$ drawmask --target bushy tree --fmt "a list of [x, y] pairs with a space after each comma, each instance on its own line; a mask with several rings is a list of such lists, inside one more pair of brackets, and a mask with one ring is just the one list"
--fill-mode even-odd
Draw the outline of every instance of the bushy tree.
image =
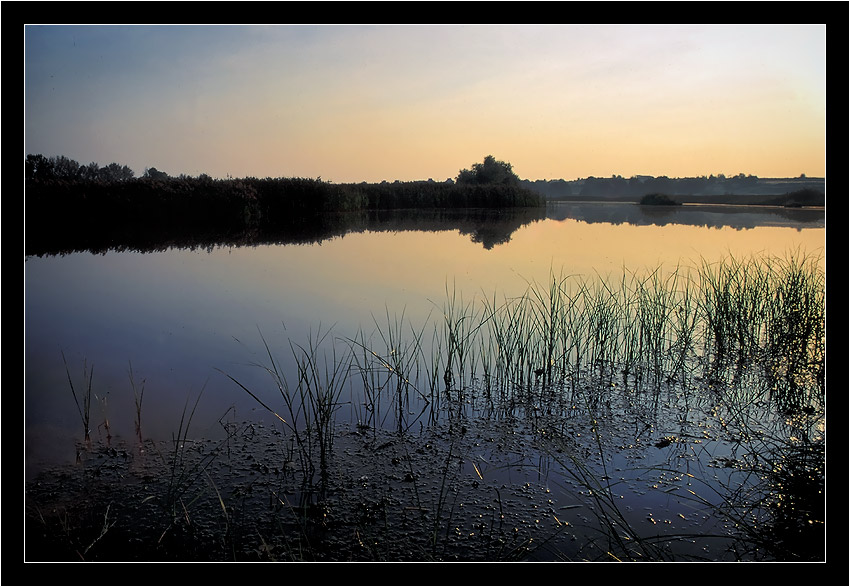
[[53, 163], [54, 171], [57, 178], [71, 180], [75, 180], [79, 178], [81, 169], [80, 164], [76, 161], [63, 156], [51, 158]]
[[115, 162], [103, 167], [99, 171], [99, 179], [105, 182], [121, 182], [133, 179], [135, 173], [126, 165], [122, 166]]
[[53, 163], [50, 159], [40, 154], [28, 154], [25, 163], [25, 178], [28, 180], [37, 180], [52, 179], [55, 174]]
[[651, 194], [647, 194], [641, 198], [640, 203], [642, 205], [663, 205], [665, 206], [680, 205], [680, 202], [678, 202], [666, 194], [652, 193]]
[[25, 175], [26, 179], [43, 181], [48, 180], [67, 180], [74, 181], [84, 177], [84, 172], [86, 168], [82, 166], [76, 161], [63, 156], [51, 157], [47, 158], [40, 154], [34, 155], [27, 155], [25, 166]]
[[81, 172], [80, 176], [82, 180], [89, 181], [96, 181], [99, 176], [99, 172], [100, 168], [97, 162], [93, 162], [81, 167]]
[[457, 184], [489, 184], [510, 185], [514, 186], [518, 185], [520, 180], [517, 175], [513, 172], [511, 164], [503, 161], [496, 160], [492, 155], [488, 155], [484, 159], [483, 163], [477, 163], [473, 164], [472, 169], [462, 169], [457, 177]]
[[167, 173], [159, 170], [154, 167], [146, 169], [144, 173], [143, 177], [155, 180], [165, 180], [169, 178]]

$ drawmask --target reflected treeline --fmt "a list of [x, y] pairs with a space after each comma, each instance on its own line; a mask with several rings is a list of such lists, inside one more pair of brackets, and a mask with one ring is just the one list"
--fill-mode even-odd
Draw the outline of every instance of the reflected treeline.
[[[432, 209], [465, 210], [476, 208], [495, 210], [536, 207], [543, 217], [545, 202], [543, 197], [517, 185], [503, 184], [466, 184], [427, 182], [401, 182], [374, 184], [333, 184], [312, 179], [283, 178], [215, 180], [207, 176], [174, 178], [148, 175], [137, 179], [106, 180], [99, 177], [55, 177], [27, 180], [25, 195], [25, 255], [39, 255], [81, 250], [101, 251], [115, 249], [155, 250], [175, 246], [202, 246], [251, 244], [269, 242], [312, 242], [347, 232], [349, 225], [377, 210], [424, 209], [426, 219]], [[494, 234], [486, 234], [491, 226], [476, 225], [472, 230], [486, 247], [507, 238], [498, 227]], [[469, 214], [461, 213], [452, 221], [459, 221]]]
[[402, 210], [370, 210], [309, 216], [280, 222], [273, 226], [261, 227], [256, 226], [221, 230], [197, 230], [188, 232], [169, 224], [149, 226], [127, 225], [121, 227], [105, 226], [97, 230], [58, 233], [42, 232], [35, 241], [31, 241], [31, 234], [26, 235], [26, 256], [60, 255], [86, 251], [101, 254], [111, 251], [155, 252], [175, 248], [212, 250], [217, 247], [232, 247], [283, 244], [314, 244], [347, 234], [369, 231], [458, 231], [486, 249], [509, 242], [513, 233], [524, 225], [545, 219], [547, 210], [542, 207], [526, 208], [485, 209], [481, 208]]
[[825, 228], [825, 210], [821, 208], [794, 208], [759, 206], [709, 205], [657, 206], [644, 206], [628, 203], [576, 203], [558, 202], [548, 204], [547, 217], [553, 220], [563, 220], [570, 219], [590, 223], [601, 223], [664, 226], [670, 224], [680, 224], [713, 228], [730, 227], [737, 229], [747, 229], [763, 226], [773, 226], [798, 228]]
[[472, 242], [479, 243], [486, 249], [491, 249], [495, 246], [509, 242], [513, 233], [523, 226], [546, 218], [546, 208], [507, 208], [503, 209], [445, 209], [376, 211], [368, 215], [368, 230], [379, 231], [404, 231], [408, 230], [431, 231], [457, 230], [462, 234], [470, 236]]
[[679, 224], [714, 228], [731, 227], [739, 230], [765, 226], [804, 228], [824, 228], [825, 210], [771, 207], [697, 206], [656, 207], [622, 203], [574, 203], [556, 202], [544, 207], [522, 208], [455, 208], [368, 210], [285, 217], [274, 224], [202, 224], [163, 222], [127, 222], [122, 224], [79, 221], [49, 225], [37, 222], [35, 213], [28, 219], [25, 247], [27, 256], [57, 255], [86, 251], [100, 254], [109, 251], [155, 252], [175, 248], [204, 249], [275, 244], [315, 244], [350, 233], [369, 231], [458, 231], [488, 250], [510, 241], [513, 233], [524, 225], [546, 219], [561, 221], [569, 219], [589, 223], [629, 224], [642, 226]]

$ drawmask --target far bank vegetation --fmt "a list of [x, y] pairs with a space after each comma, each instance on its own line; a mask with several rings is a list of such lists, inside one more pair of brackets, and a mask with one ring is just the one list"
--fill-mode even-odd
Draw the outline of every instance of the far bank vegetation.
[[262, 230], [340, 213], [396, 209], [533, 208], [545, 206], [545, 197], [522, 186], [510, 164], [488, 156], [468, 169], [461, 169], [456, 180], [336, 184], [316, 178], [239, 178], [215, 179], [205, 174], [193, 177], [182, 174], [176, 177], [150, 167], [139, 178], [128, 166], [114, 163], [104, 166], [93, 163], [82, 165], [63, 156], [28, 155], [25, 162], [25, 220], [28, 238], [55, 240], [65, 234], [82, 231], [136, 232], [151, 229], [196, 234], [229, 234], [251, 230]]
[[651, 193], [644, 196], [639, 203], [642, 205], [670, 206], [681, 205], [681, 204], [669, 196], [664, 194]]

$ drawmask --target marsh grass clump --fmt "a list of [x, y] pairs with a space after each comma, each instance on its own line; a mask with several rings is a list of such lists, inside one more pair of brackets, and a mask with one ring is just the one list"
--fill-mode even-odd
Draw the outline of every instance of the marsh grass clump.
[[170, 450], [162, 451], [157, 444], [151, 445], [161, 461], [166, 471], [162, 491], [146, 496], [143, 501], [153, 500], [161, 507], [166, 523], [156, 544], [163, 543], [167, 536], [176, 533], [177, 539], [186, 532], [193, 532], [192, 508], [208, 494], [201, 481], [207, 478], [213, 491], [218, 494], [215, 484], [208, 476], [208, 471], [221, 452], [224, 441], [216, 448], [204, 453], [201, 446], [190, 435], [190, 427], [203, 392], [200, 392], [189, 412], [190, 397], [187, 397], [176, 432], [172, 434]]
[[85, 361], [83, 365], [83, 382], [85, 386], [80, 395], [77, 394], [63, 350], [61, 353], [71, 391], [79, 414], [82, 422], [84, 435], [84, 442], [87, 447], [91, 445], [91, 404], [92, 394], [93, 366], [89, 367]]
[[336, 344], [331, 350], [331, 356], [324, 355], [320, 361], [318, 357], [319, 348], [329, 331], [323, 335], [320, 331], [316, 339], [310, 338], [306, 347], [293, 345], [293, 353], [296, 358], [298, 367], [298, 395], [301, 400], [306, 418], [308, 434], [312, 431], [315, 435], [318, 445], [320, 470], [323, 477], [327, 474], [329, 461], [332, 450], [334, 437], [333, 432], [334, 416], [340, 405], [340, 397], [348, 373], [346, 368], [350, 360], [350, 355], [346, 352], [344, 357], [337, 356]]
[[[779, 259], [773, 272], [776, 286], [770, 299], [765, 348], [768, 377], [775, 386], [777, 400], [785, 404], [803, 406], [815, 401], [823, 402], [825, 395], [825, 314], [826, 310], [825, 287], [825, 275], [819, 268], [817, 258], [808, 258], [796, 252], [786, 259]], [[814, 397], [806, 397], [806, 389], [811, 389], [814, 382]]]
[[[800, 432], [764, 428], [766, 423], [822, 412], [824, 400], [825, 316], [824, 275], [819, 258], [793, 255], [785, 259], [759, 257], [627, 272], [614, 279], [552, 273], [546, 283], [528, 282], [524, 293], [500, 298], [495, 294], [469, 299], [447, 284], [446, 299], [433, 321], [414, 327], [387, 311], [384, 320], [373, 319], [374, 331], [339, 340], [343, 349], [319, 372], [316, 340], [306, 347], [290, 344], [296, 356], [297, 383], [292, 388], [266, 346], [271, 365], [267, 367], [284, 399], [286, 418], [273, 411], [255, 391], [246, 390], [289, 427], [301, 454], [302, 467], [312, 478], [316, 457], [323, 471], [330, 462], [333, 414], [339, 404], [340, 386], [353, 372], [362, 392], [357, 409], [358, 429], [376, 436], [381, 429], [394, 428], [400, 439], [410, 436], [414, 403], [430, 407], [429, 425], [445, 417], [450, 430], [466, 432], [466, 419], [477, 413], [525, 426], [546, 443], [561, 439], [552, 452], [571, 482], [591, 497], [601, 551], [619, 560], [671, 560], [692, 535], [645, 537], [617, 501], [605, 459], [612, 446], [604, 444], [599, 423], [615, 417], [615, 404], [634, 412], [635, 439], [653, 432], [663, 401], [687, 412], [704, 412], [718, 421], [718, 435], [748, 456], [743, 459], [704, 455], [698, 457], [737, 469], [721, 495], [717, 480], [705, 483], [710, 496], [688, 493], [697, 503], [732, 521], [746, 539], [735, 556], [762, 557], [767, 529], [789, 530], [792, 518], [808, 517], [817, 528], [822, 515], [810, 504], [788, 498], [774, 499], [794, 488], [807, 492], [800, 478], [817, 483], [817, 466], [806, 460], [807, 475], [796, 474]], [[432, 509], [420, 499], [416, 508], [430, 511], [429, 554], [436, 557], [452, 535], [444, 525], [454, 516], [445, 473]], [[575, 453], [562, 429], [576, 417], [590, 421], [590, 445]], [[822, 443], [808, 443], [808, 457], [822, 463]], [[682, 440], [670, 434], [655, 443], [658, 447]], [[721, 542], [730, 540], [729, 529], [712, 537]], [[773, 549], [771, 557], [799, 556]], [[445, 471], [455, 455], [450, 442]], [[404, 478], [417, 479], [412, 469]], [[591, 468], [589, 458], [601, 464]]]
[[712, 466], [730, 472], [725, 475], [695, 477], [689, 498], [699, 507], [704, 508], [733, 523], [736, 531], [735, 556], [741, 560], [825, 561], [825, 415], [822, 411], [806, 410], [774, 419], [758, 413], [769, 407], [727, 405], [717, 414], [725, 430], [735, 440], [730, 443], [731, 456], [714, 456]]
[[[332, 432], [335, 414], [341, 405], [340, 398], [350, 372], [352, 353], [350, 347], [343, 349], [328, 339], [332, 329], [322, 331], [321, 325], [316, 336], [310, 335], [305, 347], [290, 340], [290, 350], [295, 367], [294, 373], [288, 373], [274, 355], [264, 337], [260, 334], [268, 360], [268, 364], [254, 363], [269, 374], [284, 406], [280, 413], [261, 398], [263, 392], [250, 389], [229, 374], [221, 372], [248, 394], [277, 419], [288, 430], [296, 445], [305, 484], [310, 484], [317, 470], [323, 479], [326, 474], [334, 440]], [[326, 342], [331, 348], [324, 346]]]
[[143, 440], [141, 422], [141, 417], [144, 394], [145, 380], [143, 379], [137, 387], [132, 367], [132, 363], [130, 361], [128, 372], [131, 388], [133, 392], [134, 405], [135, 409], [134, 414], [135, 434], [141, 446]]
[[760, 259], [740, 259], [730, 258], [713, 264], [704, 261], [699, 273], [701, 297], [699, 301], [706, 327], [706, 352], [719, 364], [731, 361], [743, 363], [755, 357], [759, 349], [768, 316], [767, 311], [770, 298], [770, 277], [769, 266]]
[[822, 438], [811, 442], [799, 442], [789, 445], [787, 450], [774, 462], [769, 476], [768, 497], [766, 501], [769, 511], [766, 534], [774, 539], [765, 541], [770, 552], [780, 559], [811, 561], [825, 561], [825, 483], [824, 442]]
[[[426, 394], [421, 379], [423, 371], [430, 372], [428, 363], [423, 364], [422, 343], [427, 322], [420, 328], [405, 323], [404, 311], [400, 317], [391, 318], [387, 309], [385, 323], [381, 324], [374, 315], [375, 330], [368, 337], [362, 330], [353, 338], [344, 339], [350, 350], [351, 370], [360, 374], [363, 397], [363, 413], [358, 415], [358, 422], [365, 427], [375, 426], [379, 418], [383, 426], [386, 422], [386, 413], [383, 419], [380, 414], [381, 397], [389, 394], [399, 432], [408, 428], [406, 415], [411, 405], [411, 394], [427, 403], [434, 399], [435, 382], [429, 375], [431, 395]], [[410, 339], [405, 338], [405, 325], [409, 328]]]
[[479, 330], [487, 324], [488, 320], [486, 316], [481, 317], [474, 301], [464, 302], [462, 293], [458, 293], [454, 286], [450, 293], [447, 284], [446, 289], [446, 301], [442, 309], [442, 346], [444, 357], [443, 381], [447, 395], [452, 392], [463, 393], [467, 381], [475, 376], [475, 362], [477, 356], [474, 349]]
[[814, 402], [823, 402], [825, 395], [825, 274], [819, 257], [804, 255], [798, 251], [781, 258], [777, 257], [722, 261], [716, 264], [703, 263], [699, 273], [700, 281], [699, 308], [707, 370], [712, 378], [723, 380], [730, 369], [736, 372], [749, 365], [760, 365], [771, 390], [771, 399], [783, 409], [790, 407], [801, 408]]
[[[468, 302], [447, 287], [447, 301], [443, 310], [442, 336], [432, 352], [429, 367], [432, 377], [440, 363], [445, 387], [461, 393], [471, 381], [484, 381], [488, 395], [496, 391], [506, 400], [537, 386], [550, 389], [556, 384], [567, 382], [573, 394], [591, 374], [613, 385], [616, 370], [623, 376], [623, 383], [659, 389], [665, 383], [699, 376], [721, 382], [754, 364], [770, 370], [773, 386], [798, 398], [823, 385], [825, 337], [825, 313], [824, 278], [818, 259], [793, 256], [786, 260], [773, 258], [729, 259], [692, 267], [681, 265], [666, 271], [661, 266], [641, 273], [625, 271], [619, 280], [551, 274], [548, 284], [529, 283], [526, 291], [519, 296], [499, 298], [494, 294]], [[421, 348], [426, 341], [418, 336], [415, 343]]]

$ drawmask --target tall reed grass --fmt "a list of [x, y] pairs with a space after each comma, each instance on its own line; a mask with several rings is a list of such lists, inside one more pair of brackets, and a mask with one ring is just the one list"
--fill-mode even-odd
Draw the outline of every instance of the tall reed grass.
[[317, 471], [324, 480], [333, 444], [333, 428], [335, 414], [341, 405], [340, 398], [348, 377], [353, 358], [350, 348], [341, 349], [339, 345], [331, 344], [328, 338], [332, 329], [324, 330], [319, 326], [317, 334], [309, 336], [305, 347], [290, 340], [290, 352], [295, 365], [294, 372], [288, 372], [275, 356], [264, 337], [260, 334], [268, 359], [268, 364], [254, 363], [269, 374], [284, 406], [283, 416], [260, 397], [265, 394], [259, 390], [251, 390], [231, 375], [220, 371], [258, 402], [265, 409], [276, 417], [290, 432], [295, 441], [297, 448], [305, 483], [310, 483]]
[[[384, 324], [373, 315], [375, 330], [368, 337], [362, 330], [353, 338], [345, 339], [349, 347], [352, 360], [351, 368], [361, 375], [365, 414], [357, 420], [365, 426], [374, 426], [380, 417], [381, 398], [386, 391], [390, 396], [390, 403], [394, 408], [398, 430], [406, 430], [406, 414], [410, 406], [411, 393], [427, 403], [430, 399], [423, 389], [421, 381], [422, 373], [429, 369], [429, 364], [423, 363], [422, 342], [427, 323], [418, 329], [409, 323], [405, 325], [404, 310], [400, 316], [392, 317], [387, 309]], [[409, 339], [405, 338], [405, 326], [409, 327]], [[432, 396], [435, 386], [430, 385]]]
[[135, 411], [134, 413], [135, 433], [141, 447], [143, 440], [141, 422], [141, 417], [144, 394], [145, 381], [144, 379], [139, 383], [138, 388], [136, 383], [131, 362], [129, 362], [128, 374], [129, 376], [130, 384], [133, 394]]
[[[293, 375], [284, 371], [263, 338], [269, 364], [264, 366], [283, 400], [284, 410], [273, 410], [262, 391], [252, 390], [228, 376], [291, 429], [307, 479], [312, 477], [317, 462], [324, 471], [332, 449], [334, 413], [338, 409], [343, 386], [356, 381], [363, 396], [350, 398], [363, 427], [388, 428], [388, 417], [399, 434], [409, 432], [408, 414], [416, 399], [431, 408], [431, 418], [447, 412], [453, 426], [467, 406], [479, 401], [512, 416], [521, 409], [537, 432], [539, 415], [581, 411], [589, 416], [603, 468], [601, 476], [565, 449], [556, 457], [593, 498], [600, 526], [610, 541], [605, 550], [617, 558], [655, 561], [672, 557], [662, 540], [642, 540], [614, 500], [596, 423], [616, 393], [629, 394], [627, 400], [656, 405], [661, 391], [702, 386], [713, 391], [712, 400], [725, 408], [741, 439], [755, 443], [761, 437], [749, 408], [764, 404], [781, 422], [786, 414], [823, 414], [825, 399], [825, 271], [822, 258], [793, 253], [785, 257], [726, 258], [720, 261], [624, 272], [616, 277], [567, 275], [551, 271], [546, 283], [529, 282], [520, 295], [496, 294], [470, 298], [446, 284], [446, 301], [420, 326], [407, 323], [404, 312], [395, 318], [388, 309], [381, 320], [373, 317], [373, 331], [331, 341], [328, 331], [302, 346], [289, 343], [296, 366]], [[729, 493], [723, 503], [739, 525], [749, 522], [754, 496], [761, 486], [748, 485], [747, 492]], [[777, 463], [796, 451], [779, 442], [751, 448]], [[432, 537], [434, 547], [447, 496], [441, 486]], [[319, 356], [323, 341], [331, 345], [332, 353]], [[558, 438], [557, 429], [547, 425], [550, 438]], [[381, 412], [387, 400], [394, 409]], [[791, 483], [785, 477], [773, 484]]]
[[[521, 292], [494, 293], [470, 298], [447, 283], [445, 300], [419, 325], [389, 311], [349, 339], [321, 327], [302, 344], [289, 340], [287, 361], [281, 361], [260, 332], [265, 362], [253, 363], [271, 378], [270, 386], [251, 387], [229, 374], [223, 373], [284, 426], [291, 451], [282, 458], [299, 461], [305, 487], [299, 494], [299, 527], [309, 547], [309, 511], [323, 519], [323, 493], [314, 491], [317, 472], [322, 489], [333, 465], [336, 413], [348, 401], [364, 428], [394, 429], [399, 436], [410, 434], [414, 404], [427, 406], [433, 419], [449, 414], [449, 435], [466, 433], [465, 409], [480, 401], [496, 415], [526, 414], [526, 432], [548, 447], [573, 484], [586, 490], [600, 535], [593, 545], [603, 556], [620, 560], [668, 560], [675, 558], [673, 541], [691, 538], [681, 535], [642, 537], [616, 497], [598, 422], [612, 414], [611, 399], [654, 403], [665, 388], [705, 387], [727, 440], [750, 459], [734, 482], [724, 487], [711, 479], [688, 493], [699, 508], [712, 508], [739, 528], [751, 547], [781, 558], [817, 561], [821, 553], [816, 542], [823, 524], [826, 327], [825, 271], [822, 258], [795, 252], [783, 257], [756, 257], [626, 272], [611, 278], [551, 272], [544, 283], [529, 281]], [[160, 541], [185, 520], [204, 489], [198, 483], [205, 479], [213, 492], [230, 538], [233, 521], [226, 499], [207, 472], [234, 430], [215, 451], [193, 455], [189, 430], [201, 395], [192, 405], [188, 398], [170, 449], [160, 454], [168, 472], [158, 497], [168, 520]], [[432, 558], [440, 557], [448, 545], [452, 522], [461, 506], [454, 466], [466, 449], [451, 435], [432, 488], [418, 484], [408, 452], [407, 462], [417, 506]], [[77, 387], [64, 353], [62, 358], [86, 442], [90, 442], [93, 369], [84, 362], [82, 391]], [[564, 425], [566, 411], [582, 412], [591, 440], [576, 448]], [[144, 386], [128, 366], [136, 413], [136, 433], [141, 441], [141, 415]], [[283, 490], [270, 492], [270, 505], [296, 509]], [[98, 541], [114, 523], [107, 509]]]
[[91, 445], [91, 410], [93, 367], [88, 366], [86, 361], [83, 365], [83, 372], [82, 376], [85, 386], [79, 397], [74, 386], [64, 351], [60, 351], [71, 391], [83, 425], [84, 441], [87, 445]]
[[759, 368], [768, 384], [770, 400], [784, 409], [825, 401], [825, 274], [821, 258], [795, 253], [785, 257], [726, 258], [721, 261], [623, 272], [619, 277], [565, 275], [551, 272], [547, 283], [528, 282], [525, 292], [511, 296], [494, 293], [470, 299], [447, 283], [445, 299], [432, 323], [419, 326], [404, 325], [404, 313], [394, 320], [388, 309], [384, 321], [374, 320], [375, 331], [347, 340], [355, 371], [361, 374], [365, 406], [377, 411], [378, 400], [392, 386], [393, 402], [399, 407], [412, 395], [439, 407], [441, 400], [455, 406], [478, 399], [503, 404], [520, 402], [542, 392], [574, 395], [588, 385], [601, 393], [620, 384], [628, 388], [658, 393], [666, 384], [694, 379], [712, 381], [720, 389], [733, 383], [746, 369]]

